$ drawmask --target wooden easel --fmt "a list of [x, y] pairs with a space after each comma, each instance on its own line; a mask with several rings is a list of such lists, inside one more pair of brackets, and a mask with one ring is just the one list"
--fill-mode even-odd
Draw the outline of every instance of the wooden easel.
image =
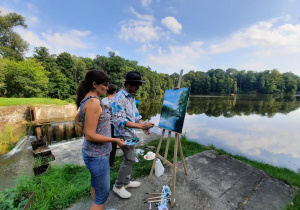
[[[171, 206], [174, 207], [175, 202], [174, 198], [175, 196], [175, 192], [176, 174], [178, 169], [177, 166], [177, 154], [178, 146], [179, 146], [181, 157], [182, 160], [185, 173], [187, 176], [187, 171], [183, 153], [181, 144], [180, 137], [179, 138], [180, 133], [168, 130], [168, 135], [165, 152], [164, 157], [162, 157], [159, 153], [162, 142], [165, 132], [168, 129], [163, 128], [162, 133], [160, 139], [152, 166], [149, 176], [149, 180], [152, 177], [154, 168], [157, 158], [158, 158], [164, 162], [162, 163], [169, 165], [172, 169], [172, 180], [171, 193], [172, 191], [171, 200]], [[171, 132], [175, 132], [175, 137], [174, 154], [173, 163], [172, 163], [167, 160], [169, 145], [171, 136]], [[180, 88], [180, 84], [181, 84], [183, 70], [181, 70], [179, 80], [176, 89]]]

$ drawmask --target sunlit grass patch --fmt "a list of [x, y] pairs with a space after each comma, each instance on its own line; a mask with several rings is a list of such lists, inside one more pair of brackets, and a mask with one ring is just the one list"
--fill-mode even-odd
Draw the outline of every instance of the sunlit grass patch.
[[0, 97], [0, 107], [2, 106], [6, 106], [25, 105], [37, 106], [42, 105], [65, 105], [71, 103], [75, 103], [69, 100], [67, 101], [58, 99], [48, 98], [6, 98]]

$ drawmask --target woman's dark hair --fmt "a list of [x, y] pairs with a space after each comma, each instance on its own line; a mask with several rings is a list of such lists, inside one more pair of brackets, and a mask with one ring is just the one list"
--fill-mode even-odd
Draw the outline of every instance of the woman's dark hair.
[[89, 91], [94, 89], [93, 84], [93, 82], [96, 82], [96, 84], [105, 84], [109, 82], [111, 78], [103, 71], [99, 70], [91, 70], [86, 73], [85, 79], [80, 82], [77, 89], [77, 91], [76, 104], [78, 109], [80, 107], [80, 103], [85, 96]]
[[108, 95], [114, 94], [115, 91], [117, 91], [117, 86], [113, 84], [109, 84], [108, 88], [110, 89], [107, 90], [107, 94], [110, 94]]

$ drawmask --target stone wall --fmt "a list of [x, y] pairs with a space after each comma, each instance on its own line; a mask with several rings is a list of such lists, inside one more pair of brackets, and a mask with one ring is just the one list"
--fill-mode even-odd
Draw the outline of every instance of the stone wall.
[[[18, 106], [0, 107], [0, 130], [3, 130], [6, 125], [12, 125], [14, 128], [19, 129], [17, 128], [25, 127], [27, 122], [30, 121], [29, 108], [29, 107], [25, 105], [26, 106]], [[76, 106], [72, 104], [67, 104], [69, 105], [57, 106], [45, 106], [35, 107], [37, 121], [55, 121], [58, 119], [74, 119], [75, 115], [77, 114], [77, 110]]]
[[73, 118], [73, 120], [77, 113], [77, 109], [75, 105], [71, 104], [67, 104], [69, 105], [57, 106], [49, 106], [35, 107], [36, 115], [36, 120], [41, 121], [52, 121], [56, 119]]
[[12, 125], [14, 128], [18, 128], [25, 127], [27, 121], [25, 120], [29, 118], [29, 113], [28, 106], [10, 106], [8, 107], [0, 107], [0, 130], [3, 130], [5, 126], [10, 125]]

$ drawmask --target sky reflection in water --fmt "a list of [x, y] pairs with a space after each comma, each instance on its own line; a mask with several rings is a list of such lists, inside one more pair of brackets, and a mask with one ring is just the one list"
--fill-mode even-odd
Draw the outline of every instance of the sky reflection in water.
[[[222, 149], [233, 154], [245, 156], [251, 159], [265, 162], [276, 166], [283, 167], [298, 171], [300, 167], [300, 131], [299, 127], [300, 121], [299, 97], [297, 100], [292, 102], [297, 105], [292, 107], [290, 111], [282, 111], [284, 107], [288, 106], [286, 100], [281, 101], [277, 99], [272, 102], [275, 106], [270, 106], [269, 101], [257, 100], [254, 104], [264, 104], [272, 109], [277, 106], [278, 110], [267, 114], [263, 111], [252, 110], [251, 113], [239, 113], [226, 118], [223, 114], [216, 117], [211, 116], [209, 109], [204, 113], [193, 114], [188, 110], [190, 114], [186, 114], [185, 120], [182, 133], [186, 132], [188, 139], [192, 140], [204, 145], [213, 145], [217, 148]], [[234, 111], [233, 107], [237, 108], [241, 102], [236, 101], [231, 108], [225, 108], [224, 113]], [[159, 119], [159, 114], [151, 118], [151, 121], [158, 125]], [[224, 99], [218, 102], [214, 101], [214, 105], [223, 103], [222, 107], [225, 107]], [[160, 134], [162, 129], [154, 128], [152, 131]], [[201, 107], [201, 102], [196, 105]], [[242, 99], [242, 104], [246, 101]], [[264, 115], [271, 115], [269, 117]]]

